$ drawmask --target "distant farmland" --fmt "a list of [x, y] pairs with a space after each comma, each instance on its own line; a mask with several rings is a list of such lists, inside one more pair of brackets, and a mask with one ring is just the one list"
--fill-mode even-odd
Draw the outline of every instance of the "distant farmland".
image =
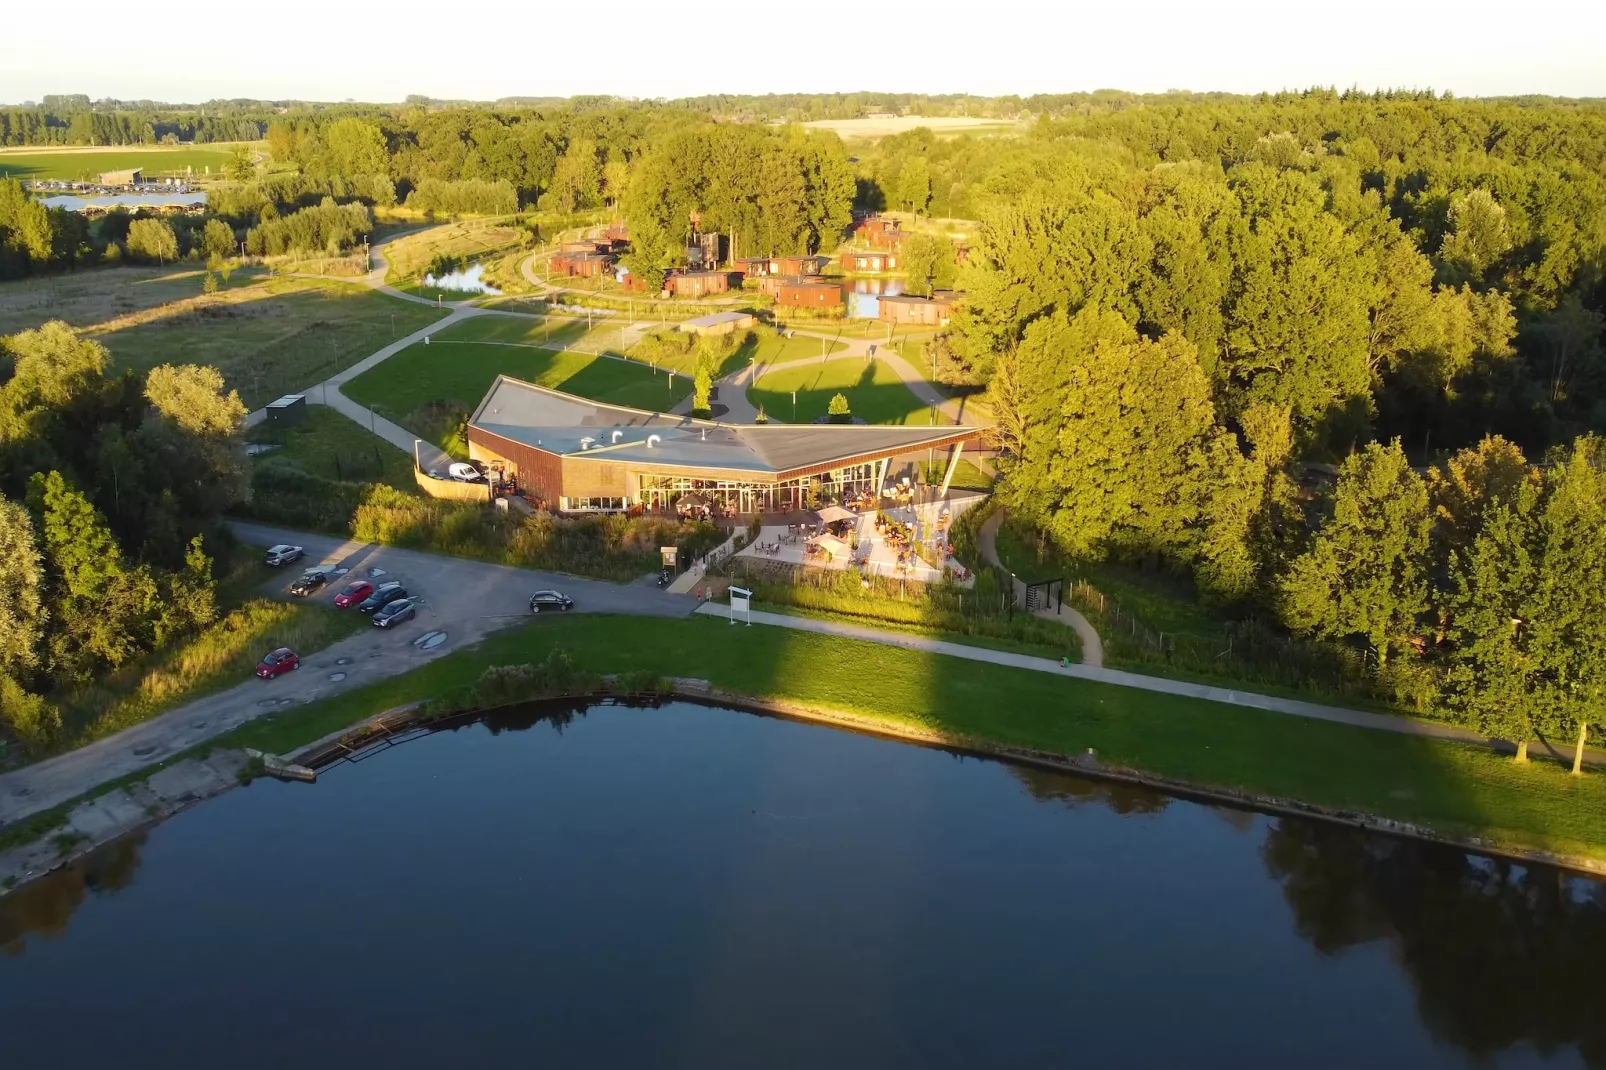
[[832, 130], [844, 139], [857, 138], [873, 139], [905, 132], [920, 127], [926, 127], [939, 136], [953, 136], [970, 133], [1016, 133], [1023, 125], [1013, 120], [977, 117], [877, 116], [852, 119], [811, 121], [803, 124], [806, 128]]
[[61, 179], [93, 181], [100, 172], [143, 167], [150, 179], [185, 173], [185, 168], [192, 168], [195, 175], [205, 175], [208, 166], [216, 176], [230, 157], [231, 149], [210, 147], [204, 148], [154, 149], [115, 149], [87, 151], [57, 150], [0, 153], [0, 177], [27, 180]]

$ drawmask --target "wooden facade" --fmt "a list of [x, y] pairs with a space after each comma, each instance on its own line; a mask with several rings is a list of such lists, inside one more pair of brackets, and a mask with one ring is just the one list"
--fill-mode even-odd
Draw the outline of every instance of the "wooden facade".
[[901, 263], [901, 254], [893, 252], [873, 250], [843, 253], [841, 258], [844, 269], [850, 272], [862, 272], [877, 273], [897, 271]]
[[799, 277], [788, 278], [772, 277], [764, 280], [764, 289], [774, 297], [777, 305], [787, 307], [812, 308], [831, 308], [844, 306], [845, 301], [843, 287], [837, 283]]
[[680, 297], [700, 297], [712, 294], [729, 292], [731, 285], [731, 273], [720, 271], [681, 272], [665, 279], [665, 289]]
[[899, 325], [922, 326], [942, 326], [948, 323], [952, 314], [953, 303], [951, 299], [934, 297], [928, 298], [909, 295], [882, 296], [878, 303], [878, 317], [880, 321]]

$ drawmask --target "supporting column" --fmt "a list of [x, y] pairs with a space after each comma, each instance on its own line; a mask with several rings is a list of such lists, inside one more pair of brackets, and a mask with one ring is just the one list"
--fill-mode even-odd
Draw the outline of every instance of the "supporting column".
[[874, 492], [878, 509], [881, 496], [881, 492], [886, 480], [886, 475], [890, 458], [882, 458], [877, 464]]
[[957, 465], [963, 451], [964, 444], [962, 440], [954, 445], [947, 469], [939, 493], [939, 499], [945, 498], [948, 493], [952, 477], [957, 469]]

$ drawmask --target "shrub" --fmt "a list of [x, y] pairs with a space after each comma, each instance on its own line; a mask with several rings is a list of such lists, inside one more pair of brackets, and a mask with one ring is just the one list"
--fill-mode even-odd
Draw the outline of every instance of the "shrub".
[[59, 709], [40, 696], [29, 693], [9, 676], [0, 674], [0, 724], [16, 739], [23, 751], [31, 755], [39, 755], [47, 751], [60, 732], [62, 724]]
[[353, 515], [361, 504], [370, 498], [380, 484], [344, 482], [331, 480], [309, 473], [287, 462], [269, 459], [257, 465], [251, 476], [251, 496], [241, 509], [246, 515], [284, 525], [346, 534], [350, 528]]
[[542, 512], [530, 517], [501, 513], [481, 505], [415, 497], [387, 487], [374, 487], [352, 517], [351, 535], [361, 540], [472, 557], [499, 563], [625, 580], [657, 569], [660, 545], [675, 545], [696, 558], [724, 541], [722, 533], [711, 524], [682, 522], [662, 517], [630, 518], [612, 513], [560, 518]]
[[830, 423], [850, 423], [852, 418], [849, 402], [845, 395], [839, 392], [830, 399], [828, 410], [828, 417]]

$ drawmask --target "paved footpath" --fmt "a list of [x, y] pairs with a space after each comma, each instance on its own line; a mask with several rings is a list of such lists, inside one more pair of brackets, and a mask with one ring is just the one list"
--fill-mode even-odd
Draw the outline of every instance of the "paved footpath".
[[[1403, 716], [1368, 712], [1082, 664], [1064, 664], [1054, 660], [823, 619], [755, 611], [750, 614], [753, 623], [848, 638], [1100, 683], [1255, 709], [1404, 735], [1489, 746], [1508, 751], [1511, 745], [1493, 742], [1473, 731], [1450, 725], [1409, 719]], [[727, 619], [729, 607], [718, 603], [705, 603], [696, 610], [700, 614]], [[1606, 766], [1606, 751], [1586, 750], [1586, 764]], [[1553, 755], [1571, 761], [1571, 748], [1551, 748]], [[1531, 744], [1531, 753], [1538, 755], [1548, 750], [1542, 743]]]
[[[1102, 639], [1090, 622], [1074, 607], [1062, 603], [1058, 609], [1043, 608], [1036, 611], [1034, 616], [1068, 625], [1077, 633], [1081, 643], [1083, 664], [1094, 667], [1103, 667]], [[985, 560], [993, 566], [1003, 569], [996, 547], [996, 534], [1005, 516], [1005, 510], [1000, 508], [995, 510], [979, 530], [977, 537], [978, 548]], [[1024, 605], [1026, 584], [1012, 575], [1014, 594], [1018, 603]]]

